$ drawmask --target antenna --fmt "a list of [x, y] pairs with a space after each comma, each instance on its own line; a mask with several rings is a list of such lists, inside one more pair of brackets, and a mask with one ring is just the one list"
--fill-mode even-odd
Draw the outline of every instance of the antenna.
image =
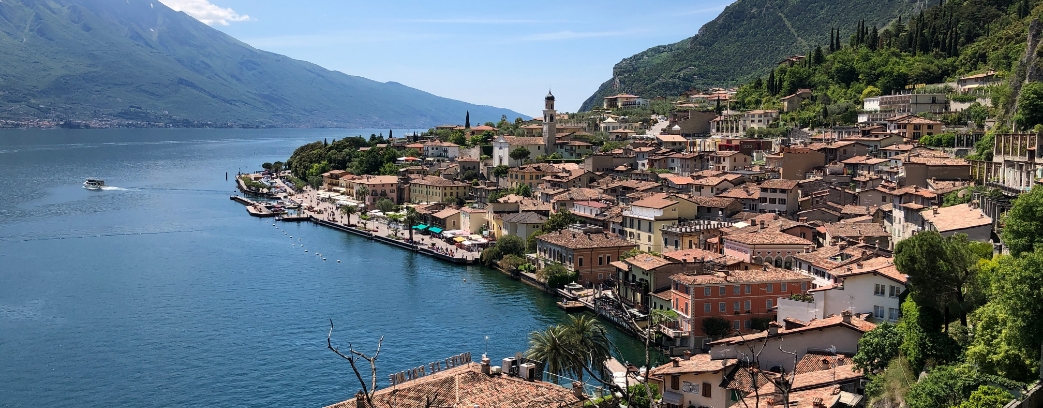
[[488, 345], [489, 337], [487, 334], [485, 337], [484, 335], [485, 343], [485, 352], [483, 355], [483, 357], [487, 356], [488, 350]]

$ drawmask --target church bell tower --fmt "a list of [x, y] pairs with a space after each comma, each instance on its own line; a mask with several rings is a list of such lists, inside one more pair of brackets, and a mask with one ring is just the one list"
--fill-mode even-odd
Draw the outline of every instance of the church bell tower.
[[556, 127], [555, 120], [556, 112], [554, 106], [555, 96], [549, 91], [545, 99], [545, 108], [543, 111], [543, 139], [545, 146], [545, 155], [550, 155], [556, 152], [556, 148], [555, 144], [556, 140]]

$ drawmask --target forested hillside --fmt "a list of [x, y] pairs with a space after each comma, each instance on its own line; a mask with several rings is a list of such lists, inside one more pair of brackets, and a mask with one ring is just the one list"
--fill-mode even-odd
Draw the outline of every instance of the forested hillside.
[[693, 88], [736, 85], [763, 73], [789, 55], [809, 53], [817, 45], [825, 46], [829, 40], [829, 28], [840, 27], [844, 36], [853, 32], [858, 21], [865, 21], [865, 25], [882, 27], [900, 15], [912, 13], [917, 2], [913, 0], [849, 0], [845, 1], [825, 0], [738, 0], [723, 11], [717, 18], [703, 26], [695, 36], [673, 44], [654, 47], [621, 61], [613, 69], [613, 78], [605, 82], [580, 108], [584, 111], [600, 104], [604, 96], [626, 91], [647, 98], [676, 95]]

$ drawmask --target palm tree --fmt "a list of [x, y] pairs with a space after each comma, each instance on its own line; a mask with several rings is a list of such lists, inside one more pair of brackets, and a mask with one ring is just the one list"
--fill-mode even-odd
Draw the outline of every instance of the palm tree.
[[419, 213], [412, 207], [407, 207], [405, 216], [404, 221], [409, 232], [409, 236], [410, 242], [413, 242], [413, 228], [419, 220]]
[[577, 316], [569, 316], [569, 321], [564, 324], [565, 329], [572, 347], [573, 352], [577, 354], [580, 361], [576, 361], [581, 365], [575, 367], [580, 381], [583, 381], [584, 366], [590, 367], [591, 371], [599, 373], [604, 372], [605, 362], [610, 356], [610, 346], [603, 327], [599, 324], [594, 316], [587, 314]]
[[347, 205], [339, 207], [339, 211], [346, 216], [347, 216], [348, 220], [347, 224], [351, 225], [351, 215], [357, 212], [357, 208], [354, 206], [348, 205]]
[[360, 186], [355, 192], [355, 196], [356, 200], [362, 201], [365, 205], [366, 197], [369, 193], [369, 192], [368, 188], [364, 186]]
[[545, 371], [555, 375], [567, 375], [575, 372], [578, 363], [575, 353], [571, 350], [570, 337], [566, 328], [562, 325], [549, 326], [546, 330], [531, 333], [529, 341], [530, 346], [526, 353], [527, 358], [543, 362]]

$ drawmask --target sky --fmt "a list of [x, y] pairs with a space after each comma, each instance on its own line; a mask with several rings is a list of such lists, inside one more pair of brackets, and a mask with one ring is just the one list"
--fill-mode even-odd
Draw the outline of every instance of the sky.
[[186, 13], [254, 47], [308, 61], [330, 69], [383, 82], [394, 81], [437, 95], [477, 104], [507, 108], [527, 115], [541, 116], [543, 96], [552, 89], [558, 111], [573, 112], [612, 75], [612, 67], [622, 59], [652, 47], [677, 42], [696, 34], [701, 26], [716, 17], [732, 0], [583, 1], [577, 0], [488, 1], [452, 0], [431, 1], [283, 0], [159, 0], [168, 6]]

